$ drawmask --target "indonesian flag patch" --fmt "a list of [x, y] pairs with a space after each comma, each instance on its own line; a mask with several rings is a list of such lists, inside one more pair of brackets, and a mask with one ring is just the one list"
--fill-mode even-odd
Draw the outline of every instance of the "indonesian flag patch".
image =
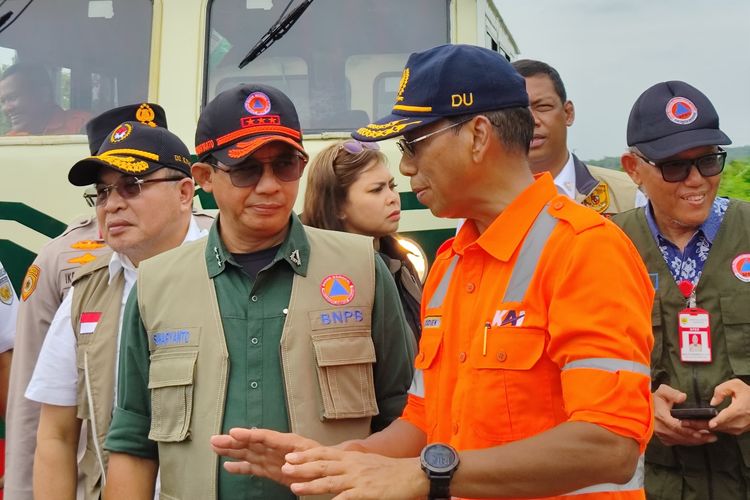
[[101, 316], [101, 312], [83, 312], [80, 317], [80, 321], [79, 334], [82, 335], [95, 333], [94, 332]]

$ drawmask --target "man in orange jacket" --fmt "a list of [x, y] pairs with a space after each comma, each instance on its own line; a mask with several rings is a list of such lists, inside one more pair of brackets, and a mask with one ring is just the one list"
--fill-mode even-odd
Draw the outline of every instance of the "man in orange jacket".
[[549, 172], [533, 177], [526, 158], [534, 126], [523, 79], [501, 55], [480, 47], [447, 45], [410, 55], [392, 114], [353, 133], [358, 140], [379, 140], [401, 135], [401, 172], [410, 178], [416, 197], [437, 216], [468, 219], [456, 237], [442, 246], [425, 285], [422, 307], [423, 332], [409, 399], [402, 418], [367, 439], [329, 448], [297, 436], [256, 429], [236, 429], [211, 441], [217, 453], [241, 460], [224, 466], [232, 472], [266, 475], [289, 485], [297, 495], [343, 493], [339, 498], [577, 498], [608, 500], [644, 499], [642, 454], [651, 434], [652, 410], [648, 362], [652, 343], [650, 317], [653, 289], [636, 249], [618, 228], [597, 213], [557, 193]]

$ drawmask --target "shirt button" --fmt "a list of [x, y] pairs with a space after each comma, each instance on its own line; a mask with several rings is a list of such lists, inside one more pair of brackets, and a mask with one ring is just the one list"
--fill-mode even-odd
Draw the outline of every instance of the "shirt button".
[[554, 203], [553, 206], [554, 209], [559, 210], [563, 207], [563, 203], [562, 201], [558, 201]]
[[461, 352], [459, 355], [459, 359], [460, 363], [464, 363], [466, 360], [467, 356], [465, 352]]
[[250, 387], [253, 389], [257, 389], [259, 384], [255, 381], [253, 381], [250, 383]]
[[251, 344], [256, 345], [257, 345], [259, 341], [258, 338], [254, 338], [256, 337], [252, 338], [251, 339]]
[[466, 285], [466, 289], [468, 293], [473, 293], [471, 292], [475, 291], [476, 287], [474, 283], [469, 283]]
[[454, 423], [452, 427], [453, 434], [458, 434], [459, 430], [459, 425], [458, 423]]
[[498, 361], [503, 362], [507, 359], [507, 354], [503, 351], [499, 351], [496, 356], [498, 360]]
[[252, 302], [257, 302], [258, 298], [256, 295], [252, 295], [254, 296], [250, 296], [252, 297], [250, 298]]

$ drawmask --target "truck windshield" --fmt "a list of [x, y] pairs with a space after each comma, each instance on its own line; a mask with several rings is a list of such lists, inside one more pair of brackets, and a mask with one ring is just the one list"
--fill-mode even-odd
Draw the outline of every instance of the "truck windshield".
[[[110, 0], [35, 0], [19, 18], [0, 35], [0, 136], [21, 135], [54, 135], [83, 133], [86, 121], [93, 116], [110, 108], [147, 99], [153, 2], [149, 0], [114, 1]], [[0, 7], [0, 16], [11, 10], [15, 11], [9, 24], [25, 2], [10, 1]]]
[[215, 0], [210, 3], [205, 97], [207, 102], [222, 91], [241, 83], [259, 83], [271, 85], [284, 91], [296, 105], [305, 134], [331, 131], [350, 131], [388, 113], [395, 101], [403, 67], [409, 54], [449, 41], [448, 0], [316, 0], [285, 36], [243, 69], [238, 69], [238, 64], [257, 40], [280, 16], [289, 0]]

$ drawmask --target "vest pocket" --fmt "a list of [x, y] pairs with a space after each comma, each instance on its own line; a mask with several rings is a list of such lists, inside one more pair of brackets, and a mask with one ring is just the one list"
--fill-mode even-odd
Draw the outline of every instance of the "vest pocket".
[[148, 439], [164, 442], [177, 442], [185, 440], [188, 435], [192, 410], [193, 398], [194, 372], [198, 351], [173, 351], [171, 352], [155, 352], [151, 356], [148, 387], [151, 393], [151, 425]]
[[721, 319], [723, 323], [728, 355], [733, 374], [740, 376], [750, 376], [750, 306], [750, 294], [739, 294], [737, 295], [720, 297]]
[[323, 407], [322, 415], [324, 420], [333, 419], [359, 418], [377, 415], [378, 410], [374, 387], [373, 364], [376, 360], [375, 350], [370, 331], [340, 331], [335, 333], [312, 334], [312, 339], [316, 361], [318, 379]]

